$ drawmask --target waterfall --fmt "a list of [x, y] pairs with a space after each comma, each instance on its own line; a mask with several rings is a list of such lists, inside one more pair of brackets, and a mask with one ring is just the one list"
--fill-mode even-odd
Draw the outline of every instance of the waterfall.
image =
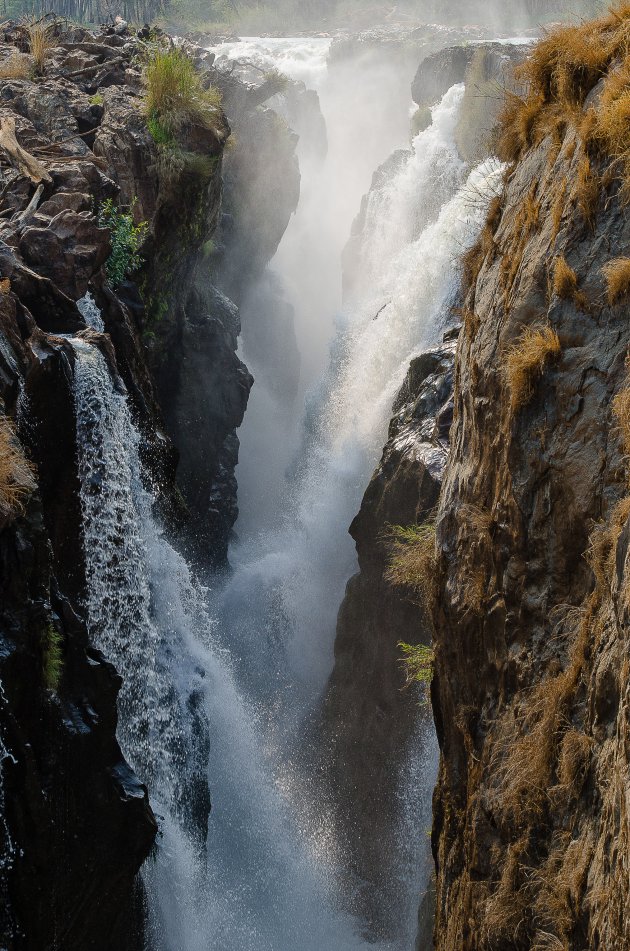
[[[308, 721], [330, 672], [336, 614], [356, 557], [347, 531], [384, 440], [391, 403], [413, 356], [439, 339], [457, 290], [456, 257], [474, 238], [502, 171], [489, 161], [467, 175], [452, 138], [463, 89], [455, 86], [434, 111], [433, 125], [417, 138], [391, 177], [369, 197], [359, 258], [357, 290], [322, 321], [330, 332], [301, 426], [295, 420], [297, 460], [276, 498], [275, 527], [258, 530], [253, 524], [233, 552], [234, 576], [219, 595], [199, 586], [153, 516], [153, 495], [139, 460], [140, 437], [120, 381], [113, 380], [104, 356], [95, 345], [74, 337], [78, 459], [87, 578], [86, 612], [91, 639], [121, 673], [119, 740], [127, 759], [148, 787], [160, 827], [156, 853], [143, 870], [149, 908], [149, 951], [359, 951], [411, 951], [414, 909], [423, 872], [414, 852], [400, 875], [408, 916], [395, 943], [375, 945], [362, 936], [362, 925], [344, 905], [340, 846], [312, 776], [304, 775], [300, 749], [308, 742]], [[410, 749], [400, 787], [401, 839], [424, 842], [435, 748], [432, 737]], [[296, 278], [292, 255], [281, 247], [276, 264], [288, 287]], [[333, 300], [328, 254], [313, 259], [323, 263], [321, 307]], [[97, 305], [86, 297], [81, 312], [94, 329], [103, 327]], [[310, 201], [299, 232], [303, 239], [316, 206]], [[312, 320], [312, 307], [298, 314], [298, 322]], [[267, 459], [252, 459], [261, 472]]]
[[[75, 379], [78, 455], [87, 579], [86, 608], [90, 637], [122, 674], [119, 737], [123, 751], [138, 775], [148, 783], [160, 827], [157, 854], [143, 869], [150, 910], [150, 945], [153, 951], [200, 951], [211, 946], [217, 951], [353, 951], [362, 947], [354, 922], [335, 910], [334, 847], [323, 838], [310, 837], [291, 798], [291, 764], [270, 763], [261, 740], [261, 711], [238, 692], [228, 652], [218, 644], [203, 589], [195, 585], [185, 562], [168, 543], [152, 514], [153, 495], [144, 485], [139, 459], [139, 438], [125, 395], [114, 382], [99, 348], [73, 337], [76, 356]], [[206, 838], [203, 794], [209, 787], [213, 805]]]

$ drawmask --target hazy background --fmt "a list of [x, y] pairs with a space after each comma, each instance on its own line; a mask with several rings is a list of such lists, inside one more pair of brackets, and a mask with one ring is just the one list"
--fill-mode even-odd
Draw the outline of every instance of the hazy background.
[[391, 0], [387, 2], [380, 0], [0, 0], [3, 16], [14, 17], [29, 13], [52, 12], [71, 19], [93, 24], [109, 21], [118, 13], [133, 23], [156, 22], [171, 31], [191, 28], [217, 32], [236, 32], [246, 35], [274, 32], [286, 35], [303, 31], [363, 30], [384, 25], [412, 26], [427, 21], [464, 24], [484, 23], [500, 29], [523, 28], [555, 20], [573, 19], [590, 15], [607, 7], [609, 0]]

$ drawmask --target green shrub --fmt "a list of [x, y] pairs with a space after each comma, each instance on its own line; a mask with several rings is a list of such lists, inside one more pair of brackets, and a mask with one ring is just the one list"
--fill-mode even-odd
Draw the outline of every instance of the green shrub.
[[421, 644], [411, 645], [402, 641], [397, 644], [402, 654], [401, 663], [405, 670], [405, 688], [408, 688], [417, 682], [426, 687], [431, 683], [433, 677], [435, 654], [431, 648]]
[[122, 211], [108, 198], [101, 206], [98, 217], [99, 225], [110, 229], [112, 250], [105, 266], [108, 279], [113, 287], [117, 287], [123, 282], [127, 275], [138, 269], [142, 265], [142, 260], [139, 250], [146, 236], [148, 229], [147, 221], [134, 226], [133, 215]]
[[100, 93], [96, 93], [89, 98], [90, 105], [103, 105], [103, 97]]
[[57, 693], [63, 672], [64, 663], [62, 646], [63, 640], [62, 636], [50, 622], [44, 631], [42, 641], [42, 668], [43, 682], [46, 689]]
[[389, 526], [386, 540], [390, 549], [390, 559], [384, 578], [395, 586], [404, 588], [424, 605], [429, 613], [433, 602], [435, 583], [436, 555], [435, 526], [432, 522], [418, 525], [404, 526]]
[[211, 129], [215, 127], [221, 101], [220, 92], [213, 88], [207, 90], [203, 87], [200, 76], [191, 60], [178, 48], [166, 50], [157, 49], [153, 51], [145, 68], [146, 98], [145, 105], [147, 120], [153, 124], [152, 135], [175, 137], [185, 126], [198, 125]]
[[173, 136], [162, 124], [159, 118], [154, 113], [147, 118], [147, 125], [149, 132], [156, 144], [161, 147], [172, 147], [176, 144]]

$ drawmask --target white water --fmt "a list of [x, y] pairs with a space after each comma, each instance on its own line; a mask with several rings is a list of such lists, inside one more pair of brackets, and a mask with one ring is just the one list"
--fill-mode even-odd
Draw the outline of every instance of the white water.
[[[77, 427], [88, 583], [87, 613], [91, 637], [123, 674], [119, 735], [125, 755], [148, 786], [161, 825], [157, 853], [143, 871], [150, 901], [150, 951], [362, 951], [366, 948], [412, 950], [418, 896], [425, 872], [422, 866], [435, 764], [435, 739], [418, 737], [404, 764], [397, 794], [400, 803], [401, 905], [406, 910], [398, 938], [386, 946], [366, 943], [361, 924], [342, 909], [341, 854], [312, 777], [303, 777], [297, 754], [305, 740], [304, 725], [330, 673], [336, 613], [356, 559], [347, 531], [384, 440], [391, 404], [412, 356], [439, 340], [457, 289], [456, 258], [475, 235], [501, 172], [490, 162], [467, 176], [453, 145], [453, 129], [462, 90], [455, 87], [434, 112], [434, 125], [420, 136], [392, 179], [370, 196], [354, 297], [341, 309], [328, 254], [313, 247], [311, 285], [322, 289], [298, 315], [298, 326], [321, 316], [314, 341], [328, 333], [327, 347], [320, 347], [320, 382], [312, 389], [303, 428], [295, 427], [301, 448], [300, 463], [275, 495], [277, 527], [257, 531], [253, 522], [233, 555], [236, 571], [223, 595], [217, 623], [210, 618], [208, 593], [195, 584], [184, 561], [170, 546], [152, 516], [152, 494], [142, 483], [136, 430], [124, 395], [113, 385], [103, 355], [93, 346], [75, 339]], [[339, 229], [339, 222], [315, 227], [314, 217], [334, 213], [334, 206], [306, 202], [296, 236], [318, 242]], [[282, 249], [275, 263], [287, 284], [302, 288], [290, 249]], [[203, 792], [209, 786], [213, 804], [206, 837]], [[267, 455], [251, 460], [263, 480]], [[92, 326], [99, 327], [91, 306], [85, 310]], [[334, 296], [340, 306], [323, 313]], [[254, 446], [243, 439], [243, 457]]]
[[[152, 515], [152, 495], [143, 487], [138, 456], [139, 438], [125, 398], [112, 383], [104, 357], [97, 348], [74, 338], [76, 356], [75, 387], [79, 465], [88, 587], [87, 612], [90, 637], [122, 674], [119, 739], [130, 764], [150, 786], [153, 807], [160, 819], [160, 836], [156, 859], [145, 866], [144, 876], [149, 897], [151, 948], [169, 951], [321, 951], [325, 948], [352, 951], [361, 947], [352, 921], [334, 910], [333, 856], [324, 842], [307, 836], [291, 803], [291, 771], [269, 761], [260, 743], [259, 711], [238, 693], [227, 652], [220, 647], [206, 609], [204, 591], [195, 586], [185, 563], [164, 538]], [[207, 835], [197, 832], [189, 793], [200, 784], [210, 786], [214, 801]]]

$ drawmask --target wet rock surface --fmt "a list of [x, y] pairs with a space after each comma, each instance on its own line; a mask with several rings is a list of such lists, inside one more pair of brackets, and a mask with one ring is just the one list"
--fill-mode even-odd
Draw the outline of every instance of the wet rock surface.
[[325, 697], [323, 734], [329, 773], [330, 791], [342, 826], [352, 829], [353, 847], [347, 861], [358, 884], [360, 911], [380, 938], [396, 933], [398, 908], [393, 870], [400, 857], [394, 843], [399, 814], [395, 795], [401, 762], [411, 734], [423, 714], [416, 690], [404, 690], [405, 677], [400, 662], [399, 641], [430, 644], [431, 625], [412, 597], [407, 598], [385, 576], [391, 559], [391, 526], [412, 526], [428, 521], [438, 501], [446, 458], [452, 410], [453, 372], [455, 345], [452, 333], [448, 343], [415, 359], [394, 405], [388, 440], [350, 531], [356, 543], [360, 570], [349, 582], [339, 614], [335, 647], [335, 666]]

